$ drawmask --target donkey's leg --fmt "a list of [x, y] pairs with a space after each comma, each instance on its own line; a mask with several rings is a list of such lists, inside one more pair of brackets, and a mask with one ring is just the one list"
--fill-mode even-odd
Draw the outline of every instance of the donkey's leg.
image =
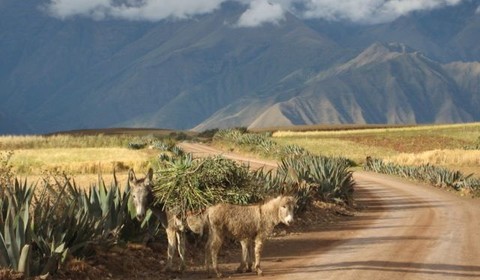
[[241, 273], [245, 272], [245, 268], [247, 265], [249, 250], [249, 239], [244, 239], [240, 241], [242, 249], [242, 256], [240, 264], [236, 271], [239, 273]]
[[221, 273], [218, 269], [218, 261], [217, 263], [218, 258], [218, 254], [223, 242], [223, 237], [220, 232], [213, 230], [210, 233], [212, 237], [211, 243], [210, 246], [211, 250], [212, 266], [218, 278], [222, 277]]
[[178, 250], [179, 256], [181, 261], [180, 266], [180, 271], [184, 271], [186, 266], [185, 263], [185, 238], [186, 240], [185, 232], [183, 231], [177, 231], [176, 234]]
[[252, 272], [253, 263], [254, 255], [254, 242], [253, 240], [249, 240], [248, 245], [248, 253], [247, 264], [248, 264], [246, 272]]
[[[211, 252], [212, 234], [209, 234], [207, 242], [205, 246], [205, 268], [207, 273], [207, 277], [211, 278], [210, 277], [210, 269], [209, 264], [211, 260], [211, 256], [212, 256]], [[211, 230], [210, 231], [211, 233]]]
[[257, 237], [255, 240], [255, 269], [257, 273], [257, 275], [262, 276], [263, 276], [263, 272], [260, 267], [260, 261], [261, 253], [263, 249], [263, 238]]
[[167, 227], [166, 230], [168, 243], [167, 256], [167, 263], [165, 269], [164, 267], [164, 271], [170, 271], [172, 270], [172, 266], [173, 260], [177, 246], [177, 240], [176, 233], [175, 229], [171, 228], [172, 227]]

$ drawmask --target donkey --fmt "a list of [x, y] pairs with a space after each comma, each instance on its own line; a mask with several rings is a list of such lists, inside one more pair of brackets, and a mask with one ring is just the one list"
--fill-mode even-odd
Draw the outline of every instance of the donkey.
[[206, 247], [205, 262], [207, 273], [210, 277], [209, 258], [211, 258], [212, 266], [218, 278], [223, 276], [218, 269], [217, 259], [219, 251], [225, 237], [231, 237], [240, 241], [242, 248], [242, 259], [240, 265], [237, 269], [237, 272], [252, 272], [252, 257], [254, 252], [255, 261], [254, 266], [257, 275], [261, 276], [263, 273], [260, 267], [260, 258], [264, 243], [268, 235], [270, 235], [274, 227], [280, 223], [289, 225], [293, 222], [296, 199], [291, 196], [279, 196], [259, 205], [242, 206], [229, 204], [219, 204], [208, 208], [206, 212], [206, 221], [209, 227], [209, 236]]
[[147, 209], [150, 209], [160, 222], [166, 231], [168, 243], [167, 256], [167, 263], [163, 271], [171, 271], [175, 252], [177, 249], [180, 259], [180, 271], [185, 270], [185, 223], [194, 233], [203, 234], [204, 221], [203, 220], [204, 215], [198, 215], [190, 214], [187, 218], [185, 222], [179, 217], [178, 213], [169, 210], [165, 210], [163, 204], [155, 205], [153, 199], [153, 170], [151, 167], [144, 178], [137, 179], [135, 173], [131, 168], [129, 171], [128, 178], [131, 189], [131, 194], [136, 211], [136, 215], [138, 220], [142, 221], [145, 217]]

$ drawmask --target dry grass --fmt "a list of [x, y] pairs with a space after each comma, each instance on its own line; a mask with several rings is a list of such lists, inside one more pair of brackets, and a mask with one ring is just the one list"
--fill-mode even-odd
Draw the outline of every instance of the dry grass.
[[430, 164], [439, 165], [444, 164], [448, 165], [465, 166], [480, 165], [480, 150], [433, 150], [415, 154], [411, 154], [403, 153], [386, 159], [399, 164], [410, 165], [415, 165]]
[[[35, 182], [49, 174], [65, 173], [74, 178], [77, 184], [81, 186], [89, 186], [98, 182], [98, 175], [102, 174], [108, 185], [114, 180], [110, 178], [114, 168], [121, 183], [126, 176], [126, 171], [130, 168], [137, 170], [146, 170], [152, 159], [159, 153], [153, 150], [132, 150], [127, 148], [129, 142], [135, 140], [137, 136], [124, 134], [118, 135], [92, 134], [85, 134], [79, 132], [74, 134], [67, 134], [44, 136], [40, 135], [24, 136], [0, 136], [0, 150], [13, 152], [10, 162], [12, 169], [17, 176]], [[122, 132], [115, 130], [114, 132]]]
[[48, 148], [46, 149], [29, 149], [15, 150], [11, 160], [14, 171], [18, 174], [27, 174], [36, 175], [40, 174], [46, 170], [55, 170], [64, 171], [71, 174], [86, 174], [111, 173], [115, 167], [116, 170], [127, 170], [128, 168], [143, 169], [148, 165], [150, 159], [154, 156], [150, 150], [130, 150], [126, 148]]
[[313, 131], [296, 132], [292, 131], [279, 131], [272, 134], [276, 141], [282, 144], [296, 144], [303, 147], [316, 154], [335, 156], [343, 156], [351, 159], [360, 164], [364, 162], [366, 156], [370, 156], [389, 160], [401, 164], [410, 164], [415, 165], [428, 163], [442, 166], [467, 173], [474, 173], [480, 175], [480, 152], [473, 150], [463, 150], [462, 148], [476, 143], [480, 135], [480, 123], [468, 123], [466, 124], [432, 125], [425, 125], [412, 127], [366, 128], [345, 130]]
[[11, 160], [11, 164], [16, 175], [21, 178], [26, 178], [31, 182], [36, 182], [44, 178], [49, 174], [65, 174], [74, 179], [77, 185], [83, 187], [89, 187], [98, 183], [98, 175], [101, 175], [108, 186], [113, 182], [113, 171], [115, 170], [118, 180], [122, 186], [126, 184], [127, 176], [127, 169], [133, 168], [139, 172], [146, 171], [151, 161], [158, 153], [152, 150], [131, 150], [124, 148], [49, 148], [47, 149], [37, 149], [15, 150]]
[[386, 160], [395, 163], [403, 165], [418, 165], [431, 164], [453, 169], [460, 169], [466, 173], [475, 173], [478, 177], [480, 174], [480, 150], [461, 150], [456, 149], [452, 150], [433, 150], [415, 154], [411, 153], [402, 153], [391, 157], [387, 157]]
[[104, 147], [126, 147], [133, 137], [125, 135], [115, 136], [106, 136], [102, 134], [97, 135], [85, 135], [81, 136], [65, 135], [59, 135], [47, 136], [39, 135], [17, 136], [0, 136], [0, 150], [34, 149], [51, 148], [71, 148]]

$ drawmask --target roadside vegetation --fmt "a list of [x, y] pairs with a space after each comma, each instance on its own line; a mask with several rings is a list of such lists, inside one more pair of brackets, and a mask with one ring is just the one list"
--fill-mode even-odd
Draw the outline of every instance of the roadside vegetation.
[[[280, 166], [275, 170], [253, 170], [249, 166], [221, 157], [194, 158], [176, 146], [176, 141], [190, 139], [188, 134], [168, 132], [167, 136], [145, 135], [64, 135], [42, 136], [0, 136], [0, 265], [33, 276], [54, 274], [72, 260], [86, 259], [156, 233], [163, 237], [157, 223], [148, 218], [141, 224], [133, 218], [136, 213], [130, 201], [126, 173], [131, 167], [140, 172], [152, 166], [155, 173], [155, 201], [184, 214], [188, 211], [197, 211], [218, 202], [250, 204], [280, 193], [294, 195], [298, 198], [297, 213], [303, 213], [320, 201], [345, 206], [355, 205], [352, 198], [354, 186], [352, 171], [359, 166], [372, 171], [403, 176], [470, 195], [478, 195], [480, 182], [472, 173], [480, 171], [480, 124], [383, 128], [354, 130], [306, 132], [274, 132], [250, 133], [243, 129], [216, 130], [205, 133], [203, 137], [211, 137], [213, 144], [224, 149], [277, 160]], [[99, 174], [112, 174], [112, 180], [106, 183]], [[473, 172], [455, 171], [466, 167]], [[90, 179], [84, 182], [81, 176], [86, 176]]]
[[65, 177], [53, 177], [52, 182], [46, 181], [41, 184], [30, 183], [11, 178], [4, 178], [0, 184], [0, 267], [9, 268], [22, 273], [23, 277], [40, 276], [45, 277], [56, 274], [58, 269], [70, 258], [84, 258], [94, 255], [96, 250], [100, 248], [106, 249], [129, 237], [138, 236], [141, 230], [141, 226], [136, 226], [128, 204], [129, 188], [120, 189], [118, 182], [107, 188], [103, 181], [99, 180], [99, 184], [88, 189], [80, 188], [71, 180]]
[[[469, 123], [467, 124], [435, 125], [416, 126], [412, 127], [370, 128], [347, 130], [307, 131], [300, 132], [290, 131], [279, 131], [272, 134], [272, 139], [283, 145], [298, 145], [315, 154], [347, 157], [367, 170], [400, 176], [428, 183], [435, 186], [459, 191], [463, 194], [477, 196], [480, 189], [479, 183], [480, 171], [480, 123]], [[367, 163], [366, 158], [372, 159]]]
[[[478, 196], [480, 191], [480, 126], [478, 122], [467, 124], [435, 125], [387, 127], [348, 127], [340, 126], [318, 131], [286, 131], [245, 133], [246, 129], [233, 129], [220, 131], [213, 138], [215, 144], [225, 149], [276, 159], [283, 159], [287, 154], [306, 156], [316, 155], [331, 158], [342, 158], [350, 162], [350, 166], [363, 166], [365, 170], [401, 176], [411, 179], [428, 183], [435, 186], [458, 191], [461, 195]], [[367, 165], [366, 158], [372, 159]]]
[[[318, 200], [345, 204], [352, 204], [353, 181], [347, 160], [313, 156], [299, 147], [282, 147], [272, 142], [260, 145], [283, 159], [277, 173], [270, 170], [252, 170], [249, 166], [221, 157], [194, 158], [177, 147], [174, 140], [154, 137], [131, 137], [112, 139], [108, 136], [65, 136], [39, 137], [35, 136], [30, 139], [23, 137], [18, 138], [18, 142], [7, 136], [0, 140], [6, 150], [1, 152], [0, 173], [0, 266], [21, 272], [25, 276], [46, 276], [58, 273], [72, 259], [92, 258], [100, 251], [110, 250], [128, 242], [137, 241], [159, 229], [150, 212], [147, 219], [141, 224], [134, 219], [136, 212], [130, 200], [129, 185], [122, 186], [115, 170], [123, 171], [132, 168], [143, 171], [149, 166], [154, 168], [156, 184], [154, 190], [155, 200], [170, 209], [175, 209], [182, 213], [198, 210], [219, 202], [242, 204], [254, 203], [279, 194], [289, 194], [298, 197], [298, 212], [304, 212], [311, 203]], [[76, 179], [80, 174], [98, 172], [96, 184], [80, 185]], [[94, 167], [99, 161], [113, 171], [113, 181], [109, 186], [98, 174], [107, 171]], [[251, 145], [250, 141], [259, 141], [256, 135], [245, 134], [245, 146]], [[81, 146], [83, 140], [90, 143], [91, 147]], [[31, 181], [31, 175], [37, 172], [39, 177]], [[28, 179], [19, 180], [19, 173]]]
[[[111, 174], [115, 170], [119, 179], [123, 181], [126, 177], [128, 168], [141, 169], [148, 167], [158, 154], [158, 149], [174, 145], [176, 141], [192, 137], [184, 133], [160, 131], [159, 133], [146, 134], [152, 130], [142, 131], [144, 134], [137, 135], [129, 133], [120, 135], [120, 131], [114, 130], [115, 133], [107, 134], [89, 134], [94, 132], [88, 130], [88, 134], [73, 133], [44, 136], [0, 136], [0, 151], [8, 153], [12, 171], [19, 177], [28, 177], [32, 181], [40, 180], [47, 174], [54, 172], [67, 174], [74, 177], [78, 184], [87, 187], [96, 183], [98, 174]], [[110, 183], [114, 180], [109, 176], [106, 180]]]
[[347, 157], [359, 165], [363, 165], [367, 157], [382, 159], [387, 162], [409, 165], [433, 164], [453, 170], [459, 170], [467, 174], [473, 173], [480, 177], [480, 162], [476, 156], [480, 145], [480, 123], [469, 123], [467, 124], [435, 125], [428, 125], [396, 128], [360, 129], [324, 131], [306, 131], [302, 132], [288, 131], [280, 131], [272, 133], [272, 138], [278, 143], [284, 145], [298, 145], [315, 154]]
[[473, 177], [473, 174], [466, 175], [459, 171], [454, 171], [441, 167], [428, 164], [424, 164], [416, 166], [408, 165], [400, 165], [398, 164], [385, 162], [380, 159], [369, 158], [364, 166], [364, 170], [403, 177], [405, 178], [427, 183], [433, 186], [444, 189], [458, 191], [463, 195], [480, 196], [480, 179]]

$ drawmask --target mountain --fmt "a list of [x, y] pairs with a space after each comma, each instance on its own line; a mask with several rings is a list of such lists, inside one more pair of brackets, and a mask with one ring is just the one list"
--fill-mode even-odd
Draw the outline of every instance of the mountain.
[[[399, 43], [375, 43], [356, 57], [342, 64], [320, 72], [303, 83], [300, 89], [276, 96], [272, 93], [262, 100], [253, 100], [249, 103], [243, 101], [216, 115], [195, 129], [200, 130], [212, 128], [233, 111], [236, 118], [249, 120], [243, 124], [253, 128], [269, 126], [281, 126], [324, 123], [390, 123], [394, 124], [409, 123], [442, 123], [465, 122], [476, 120], [480, 117], [478, 112], [480, 63], [453, 63], [444, 65], [434, 61], [417, 51]], [[255, 104], [263, 104], [261, 110], [250, 111], [250, 108], [255, 108]]]
[[38, 0], [0, 0], [0, 133], [44, 133], [62, 130], [124, 126], [205, 130], [211, 128], [238, 126], [259, 127], [298, 124], [333, 123], [420, 123], [479, 121], [480, 87], [480, 14], [476, 11], [480, 1], [464, 1], [459, 5], [408, 14], [390, 22], [374, 24], [358, 24], [350, 22], [306, 19], [288, 12], [278, 24], [265, 24], [255, 28], [237, 27], [236, 23], [245, 11], [245, 5], [232, 1], [224, 2], [216, 11], [201, 14], [187, 20], [135, 21], [116, 19], [93, 20], [83, 17], [60, 19], [48, 15]]

